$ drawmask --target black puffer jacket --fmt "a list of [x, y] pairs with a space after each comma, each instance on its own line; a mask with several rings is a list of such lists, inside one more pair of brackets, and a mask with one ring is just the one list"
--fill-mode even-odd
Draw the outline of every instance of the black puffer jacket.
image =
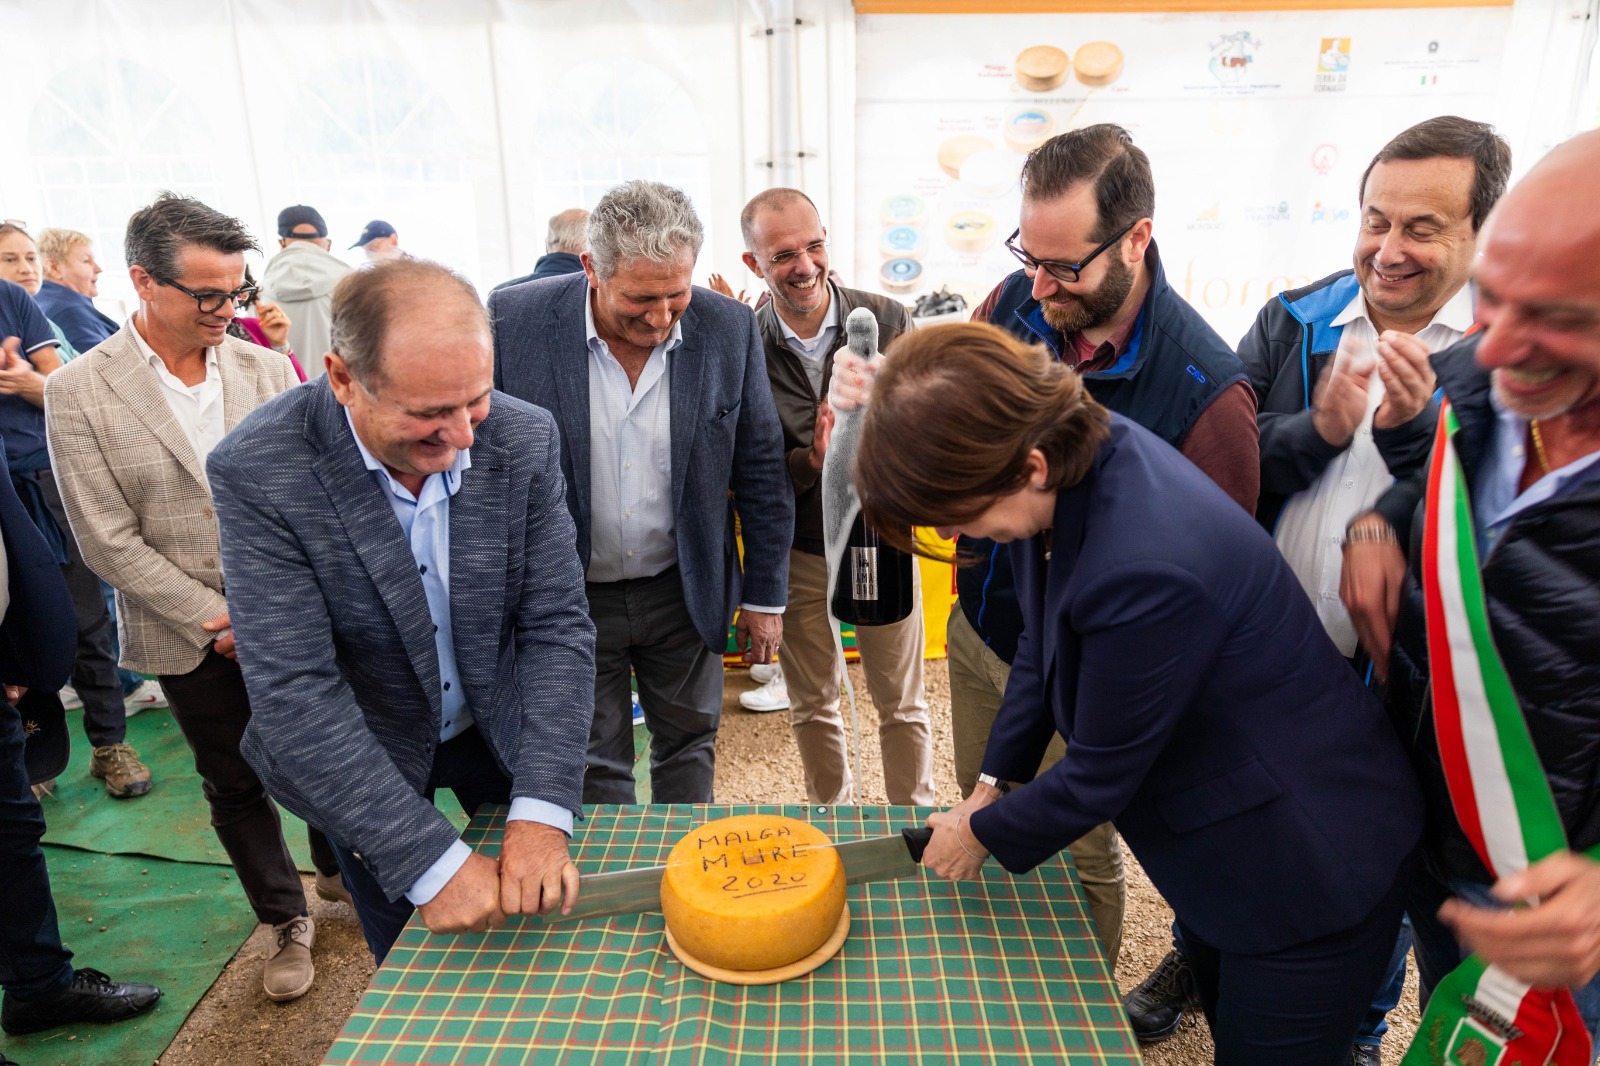
[[[1600, 842], [1600, 480], [1590, 480], [1561, 498], [1531, 507], [1515, 516], [1482, 565], [1492, 637], [1512, 683], [1544, 767], [1571, 846], [1582, 851]], [[1411, 551], [1390, 667], [1389, 706], [1423, 784], [1428, 803], [1427, 847], [1448, 874], [1486, 882], [1492, 879], [1468, 844], [1450, 805], [1434, 730], [1420, 576], [1422, 504], [1411, 528]], [[1497, 415], [1490, 405], [1490, 375], [1476, 364], [1477, 334], [1434, 356], [1432, 365], [1461, 425], [1456, 443], [1468, 487], [1474, 486], [1492, 446]], [[1407, 482], [1420, 497], [1420, 478]]]

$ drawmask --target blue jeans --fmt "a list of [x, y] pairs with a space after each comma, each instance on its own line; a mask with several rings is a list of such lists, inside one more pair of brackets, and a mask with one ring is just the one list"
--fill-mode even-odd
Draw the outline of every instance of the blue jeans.
[[[120, 657], [120, 645], [114, 601], [114, 589], [102, 579], [101, 588], [106, 603], [110, 621], [110, 650], [114, 661]], [[142, 676], [118, 665], [117, 672], [125, 697], [132, 694], [144, 680]]]
[[[1443, 978], [1466, 958], [1467, 954], [1448, 927], [1437, 918], [1437, 912], [1447, 898], [1455, 897], [1473, 905], [1504, 907], [1490, 895], [1491, 885], [1459, 878], [1448, 878], [1431, 862], [1424, 862], [1414, 883], [1407, 909], [1415, 934], [1415, 947], [1420, 980], [1419, 1001], [1424, 1010], [1434, 989]], [[1596, 1047], [1600, 1051], [1600, 975], [1586, 985], [1573, 991], [1576, 1005]]]
[[[475, 815], [481, 806], [509, 805], [512, 782], [499, 768], [479, 729], [475, 726], [437, 747], [425, 796], [431, 801], [437, 788], [450, 788], [469, 817]], [[365, 864], [348, 846], [329, 838], [366, 939], [377, 965], [381, 965], [416, 907], [403, 895], [391, 901]]]
[[[1356, 1035], [1354, 1043], [1377, 1047], [1388, 1029], [1385, 1015], [1397, 1006], [1402, 995], [1406, 971], [1406, 957], [1413, 943], [1412, 929], [1409, 920], [1403, 916], [1385, 975]], [[1178, 925], [1174, 921], [1172, 930], [1174, 949], [1188, 957]]]
[[49, 995], [68, 987], [73, 977], [72, 955], [61, 943], [45, 860], [39, 843], [46, 828], [42, 808], [30, 789], [24, 762], [24, 733], [20, 711], [0, 698], [0, 898], [6, 901], [0, 909], [0, 985], [7, 995], [25, 1001]]

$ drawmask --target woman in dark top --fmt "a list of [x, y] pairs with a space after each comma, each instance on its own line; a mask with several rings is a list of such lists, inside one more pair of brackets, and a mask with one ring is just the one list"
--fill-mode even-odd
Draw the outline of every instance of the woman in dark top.
[[[1391, 953], [1421, 829], [1421, 800], [1408, 763], [1378, 703], [1339, 656], [1272, 540], [1235, 503], [1168, 444], [1093, 402], [1072, 370], [996, 328], [968, 323], [913, 331], [891, 345], [868, 406], [855, 468], [867, 520], [890, 541], [911, 547], [913, 526], [1008, 542], [1024, 619], [1024, 633], [973, 796], [928, 821], [936, 830], [924, 864], [951, 880], [972, 879], [991, 853], [1012, 873], [1024, 873], [1103, 821], [1113, 821], [1175, 911], [1222, 1064], [1342, 1064]], [[1066, 757], [1034, 779], [1045, 746], [1056, 731], [1067, 740]]]

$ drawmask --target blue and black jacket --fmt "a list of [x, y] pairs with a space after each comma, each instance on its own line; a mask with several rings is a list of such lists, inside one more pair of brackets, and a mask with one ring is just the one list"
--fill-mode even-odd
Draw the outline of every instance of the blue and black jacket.
[[[1135, 325], [1117, 362], [1107, 369], [1083, 374], [1084, 384], [1097, 402], [1145, 427], [1177, 448], [1206, 408], [1227, 389], [1248, 378], [1244, 367], [1224, 341], [1168, 284], [1153, 240], [1145, 253], [1152, 280]], [[1008, 664], [1013, 661], [1022, 625], [1008, 554], [991, 541], [962, 537], [962, 554], [982, 561], [956, 568], [958, 599], [965, 616], [990, 649]], [[1019, 269], [1005, 281], [987, 321], [1030, 343], [1043, 343], [1060, 359], [1068, 341], [1044, 320], [1039, 302], [1031, 297], [1032, 281]]]
[[[1272, 533], [1289, 497], [1308, 487], [1346, 447], [1326, 443], [1313, 426], [1311, 404], [1316, 385], [1338, 348], [1343, 327], [1331, 324], [1359, 293], [1359, 283], [1353, 272], [1347, 269], [1269, 300], [1237, 348], [1258, 399], [1261, 459], [1261, 493], [1257, 509], [1257, 521]], [[1436, 398], [1412, 422], [1387, 430], [1374, 427], [1374, 441], [1392, 474], [1400, 480], [1427, 463], [1439, 412]], [[1409, 524], [1413, 501], [1387, 491], [1374, 506], [1403, 535]]]

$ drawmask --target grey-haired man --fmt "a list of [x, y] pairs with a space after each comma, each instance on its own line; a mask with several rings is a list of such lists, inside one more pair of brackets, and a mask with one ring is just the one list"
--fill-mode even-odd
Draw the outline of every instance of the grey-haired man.
[[[501, 288], [488, 301], [495, 324], [495, 386], [552, 412], [561, 427], [562, 464], [592, 618], [597, 628], [595, 707], [584, 790], [585, 803], [635, 802], [630, 676], [637, 676], [640, 701], [652, 736], [652, 798], [657, 802], [710, 802], [713, 795], [714, 745], [722, 705], [722, 658], [730, 617], [738, 606], [737, 638], [748, 662], [770, 662], [781, 638], [794, 510], [779, 425], [754, 316], [745, 305], [690, 283], [704, 233], [685, 193], [658, 183], [634, 180], [608, 192], [590, 214], [583, 273]], [[734, 534], [735, 513], [743, 527], [743, 575]]]

